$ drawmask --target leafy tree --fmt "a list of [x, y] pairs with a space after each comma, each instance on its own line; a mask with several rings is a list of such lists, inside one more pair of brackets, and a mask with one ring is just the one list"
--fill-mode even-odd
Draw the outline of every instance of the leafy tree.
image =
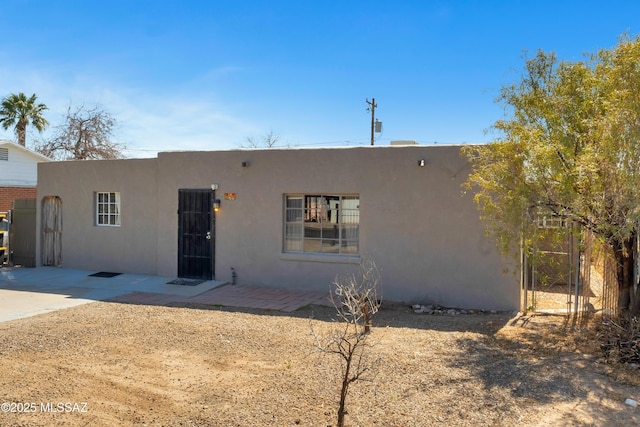
[[640, 38], [623, 35], [616, 47], [590, 55], [580, 62], [558, 61], [554, 54], [540, 51], [532, 58], [527, 60], [521, 82], [502, 87], [498, 102], [505, 104], [506, 116], [493, 125], [501, 136], [495, 142], [482, 146], [469, 146], [464, 150], [473, 164], [467, 186], [477, 190], [475, 200], [489, 229], [496, 235], [502, 249], [506, 251], [517, 249], [523, 235], [529, 244], [541, 237], [541, 229], [534, 227], [530, 215], [534, 209], [545, 209], [554, 214], [572, 220], [595, 235], [612, 250], [617, 262], [618, 308], [623, 311], [640, 312], [640, 296], [634, 282], [634, 265], [636, 261], [640, 216], [640, 67]]
[[29, 124], [33, 125], [39, 132], [43, 131], [49, 123], [42, 115], [43, 111], [48, 109], [45, 104], [41, 104], [36, 103], [37, 96], [34, 94], [28, 99], [24, 93], [20, 92], [19, 94], [11, 94], [3, 99], [0, 110], [0, 122], [5, 130], [14, 125], [19, 145], [26, 146], [26, 129]]
[[74, 110], [68, 108], [64, 124], [56, 127], [56, 131], [52, 139], [40, 143], [35, 149], [41, 153], [55, 159], [74, 159], [78, 160], [97, 159], [114, 159], [123, 157], [122, 150], [126, 147], [112, 140], [116, 121], [111, 114], [97, 106], [87, 109], [84, 105]]

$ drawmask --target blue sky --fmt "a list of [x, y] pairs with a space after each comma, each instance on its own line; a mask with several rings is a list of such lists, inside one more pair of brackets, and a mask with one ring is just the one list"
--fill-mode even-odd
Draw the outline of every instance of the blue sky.
[[[246, 137], [259, 138], [270, 131], [279, 136], [279, 146], [306, 147], [369, 145], [371, 117], [365, 99], [376, 98], [376, 117], [383, 122], [383, 132], [376, 135], [376, 145], [387, 145], [392, 140], [415, 140], [421, 143], [477, 143], [490, 141], [493, 135], [484, 133], [504, 112], [494, 101], [501, 86], [519, 79], [523, 63], [523, 51], [555, 51], [560, 59], [580, 60], [585, 53], [613, 47], [622, 33], [640, 34], [640, 2], [630, 1], [345, 1], [161, 1], [43, 1], [14, 0], [2, 2], [0, 24], [0, 96], [21, 92], [34, 94], [49, 107], [46, 117], [53, 126], [61, 123], [68, 106], [100, 104], [120, 122], [114, 139], [127, 145], [127, 157], [151, 157], [158, 151], [235, 149], [246, 143]], [[50, 135], [51, 129], [43, 134], [29, 133], [27, 142]], [[0, 139], [14, 139], [13, 132], [0, 129]]]

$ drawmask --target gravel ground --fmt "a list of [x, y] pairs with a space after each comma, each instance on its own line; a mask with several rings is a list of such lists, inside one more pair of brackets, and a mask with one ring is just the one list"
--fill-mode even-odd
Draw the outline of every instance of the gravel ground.
[[[334, 328], [332, 308], [311, 306], [292, 313], [210, 307], [164, 307], [98, 302], [38, 316], [0, 324], [0, 384], [3, 402], [0, 426], [81, 426], [106, 425], [191, 426], [335, 426], [341, 362], [335, 357], [315, 351], [309, 318], [317, 332], [324, 333]], [[640, 399], [637, 385], [614, 380], [605, 365], [584, 350], [594, 347], [585, 334], [564, 334], [567, 328], [562, 317], [514, 318], [508, 315], [481, 314], [450, 316], [417, 315], [402, 305], [385, 305], [375, 317], [368, 353], [374, 366], [367, 378], [352, 385], [347, 401], [347, 426], [454, 426], [640, 425], [640, 410], [624, 404], [626, 398]]]

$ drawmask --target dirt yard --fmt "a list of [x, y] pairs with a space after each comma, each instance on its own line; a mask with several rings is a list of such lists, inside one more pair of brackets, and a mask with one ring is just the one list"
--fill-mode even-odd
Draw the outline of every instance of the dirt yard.
[[[0, 323], [0, 382], [2, 408], [0, 426], [119, 426], [326, 426], [335, 425], [339, 383], [339, 359], [315, 352], [310, 329], [310, 316], [318, 332], [332, 328], [333, 308], [308, 307], [289, 314], [275, 312], [214, 307], [164, 307], [98, 302], [26, 319]], [[628, 380], [640, 374], [637, 370], [626, 372], [627, 381], [614, 380], [607, 366], [583, 349], [595, 347], [581, 334], [563, 338], [566, 328], [561, 317], [512, 318], [506, 315], [418, 315], [401, 305], [385, 305], [374, 318], [370, 355], [377, 363], [370, 378], [353, 384], [347, 403], [349, 426], [422, 426], [443, 425], [466, 426], [491, 425], [506, 426], [591, 425], [624, 426], [640, 424], [640, 410], [624, 404], [626, 398], [640, 399], [640, 390]]]

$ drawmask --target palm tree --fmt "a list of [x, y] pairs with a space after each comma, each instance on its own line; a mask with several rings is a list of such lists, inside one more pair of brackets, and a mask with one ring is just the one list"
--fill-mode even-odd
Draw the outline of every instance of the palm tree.
[[28, 98], [22, 92], [18, 94], [12, 94], [4, 98], [1, 104], [0, 113], [0, 122], [5, 130], [14, 125], [19, 145], [26, 146], [26, 128], [30, 123], [41, 133], [49, 123], [42, 115], [43, 111], [49, 109], [43, 104], [37, 104], [35, 94]]

